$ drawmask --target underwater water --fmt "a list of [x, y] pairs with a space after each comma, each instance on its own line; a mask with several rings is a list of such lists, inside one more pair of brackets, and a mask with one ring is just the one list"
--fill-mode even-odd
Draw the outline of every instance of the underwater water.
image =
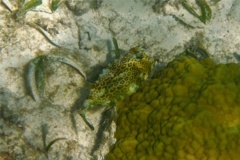
[[1, 0], [0, 5], [0, 159], [35, 159], [39, 160], [50, 159], [64, 160], [69, 159], [75, 160], [102, 159], [161, 159], [165, 160], [172, 159], [180, 160], [225, 159], [234, 160], [240, 158], [238, 146], [240, 142], [239, 135], [239, 80], [240, 76], [239, 63], [240, 40], [238, 35], [239, 29], [239, 15], [240, 0], [188, 0], [180, 1], [138, 0], [31, 0], [25, 1], [11, 0]]

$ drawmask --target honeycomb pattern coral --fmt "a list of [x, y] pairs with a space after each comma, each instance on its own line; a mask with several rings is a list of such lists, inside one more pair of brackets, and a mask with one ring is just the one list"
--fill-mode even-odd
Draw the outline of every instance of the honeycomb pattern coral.
[[96, 83], [91, 86], [91, 91], [88, 98], [85, 102], [84, 106], [86, 106], [86, 108], [99, 105], [104, 106], [108, 106], [113, 104], [122, 99], [127, 95], [129, 95], [135, 92], [141, 83], [145, 81], [149, 76], [154, 66], [155, 62], [148, 57], [144, 52], [144, 51], [137, 47], [134, 47], [123, 57], [120, 59], [115, 61], [106, 68], [100, 76]]
[[118, 118], [116, 119], [117, 129], [115, 136], [117, 140], [116, 144], [112, 147], [110, 152], [106, 157], [107, 160], [161, 160], [237, 160], [240, 156], [240, 73], [240, 66], [232, 63], [228, 64], [216, 64], [209, 59], [198, 61], [192, 58], [183, 57], [170, 62], [167, 66], [156, 74], [152, 80], [146, 83], [143, 88], [117, 105]]

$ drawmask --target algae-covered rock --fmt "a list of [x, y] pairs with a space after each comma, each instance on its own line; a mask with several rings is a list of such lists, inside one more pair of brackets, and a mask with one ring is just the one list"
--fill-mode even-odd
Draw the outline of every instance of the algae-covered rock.
[[200, 61], [187, 57], [183, 57], [174, 60], [167, 65], [167, 67], [159, 71], [153, 79], [145, 84], [140, 90], [117, 105], [117, 110], [118, 116], [116, 120], [117, 128], [115, 135], [117, 142], [106, 157], [107, 160], [121, 159], [138, 160], [157, 160], [161, 159], [168, 160], [201, 160], [205, 159], [218, 160], [237, 160], [240, 156], [240, 121], [240, 68], [238, 64], [216, 64], [208, 58]]

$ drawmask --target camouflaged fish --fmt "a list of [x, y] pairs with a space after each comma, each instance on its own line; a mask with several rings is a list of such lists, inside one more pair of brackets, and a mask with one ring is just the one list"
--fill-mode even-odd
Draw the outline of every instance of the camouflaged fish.
[[88, 126], [93, 130], [94, 128], [88, 121], [85, 116], [87, 110], [96, 106], [100, 106], [111, 107], [115, 105], [117, 101], [121, 100], [125, 97], [134, 93], [138, 89], [140, 85], [148, 79], [154, 67], [155, 63], [150, 57], [145, 54], [143, 50], [138, 47], [133, 47], [135, 48], [130, 49], [128, 53], [121, 58], [116, 60], [107, 67], [100, 76], [96, 83], [92, 85], [90, 89], [90, 93], [88, 97], [85, 101], [82, 108], [80, 110], [80, 114], [83, 119]]

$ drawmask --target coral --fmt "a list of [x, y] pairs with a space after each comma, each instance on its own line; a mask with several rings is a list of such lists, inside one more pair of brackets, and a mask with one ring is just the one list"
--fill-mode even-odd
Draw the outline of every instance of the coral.
[[162, 69], [148, 82], [137, 92], [118, 104], [117, 109], [118, 116], [116, 119], [117, 129], [115, 136], [117, 140], [116, 144], [112, 147], [110, 152], [105, 159], [118, 160], [122, 159], [141, 160], [157, 160], [161, 159], [168, 160], [201, 160], [205, 159], [222, 160], [238, 159], [240, 156], [240, 147], [236, 147], [240, 145], [240, 117], [240, 96], [239, 92], [240, 88], [240, 68], [238, 64], [231, 63], [229, 64], [215, 64], [211, 59], [207, 58], [200, 61], [185, 56], [174, 60], [168, 64], [166, 68]]

